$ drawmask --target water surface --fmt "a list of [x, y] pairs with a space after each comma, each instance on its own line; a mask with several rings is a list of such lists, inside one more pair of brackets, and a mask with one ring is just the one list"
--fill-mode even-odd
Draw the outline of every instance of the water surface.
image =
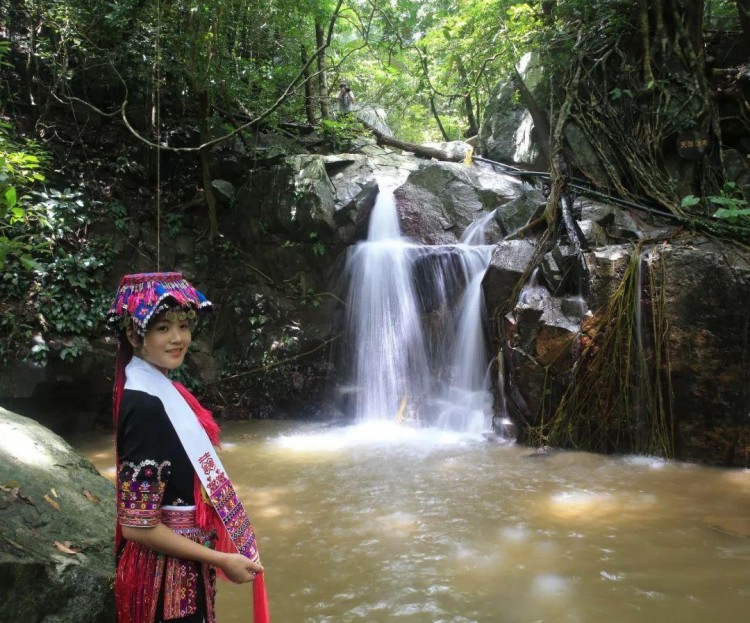
[[[750, 470], [728, 471], [638, 457], [607, 458], [592, 454], [561, 452], [536, 457], [531, 449], [492, 443], [479, 435], [424, 431], [379, 422], [341, 429], [286, 422], [234, 422], [224, 424], [225, 449], [220, 455], [252, 517], [265, 566], [273, 621], [280, 623], [369, 622], [438, 623], [633, 622], [747, 622], [750, 594]], [[250, 588], [220, 583], [218, 605], [221, 623], [250, 622]], [[111, 474], [110, 440], [100, 439], [76, 444], [93, 459], [101, 470]]]

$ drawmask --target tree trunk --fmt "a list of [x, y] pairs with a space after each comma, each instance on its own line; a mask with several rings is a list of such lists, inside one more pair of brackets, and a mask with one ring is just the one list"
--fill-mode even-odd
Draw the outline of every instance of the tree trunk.
[[403, 141], [390, 137], [385, 136], [373, 128], [370, 128], [373, 132], [379, 144], [383, 144], [407, 151], [412, 152], [417, 156], [427, 158], [433, 158], [444, 161], [460, 162], [464, 160], [465, 155], [458, 155], [450, 154], [442, 150], [413, 143]]
[[318, 55], [317, 61], [318, 69], [318, 90], [320, 111], [323, 119], [330, 118], [328, 95], [327, 75], [325, 53], [325, 45], [326, 41], [324, 25], [316, 19], [315, 28], [316, 42], [317, 49], [321, 50]]
[[639, 22], [641, 34], [641, 38], [643, 49], [643, 56], [642, 63], [644, 84], [648, 87], [653, 86], [655, 82], [651, 60], [650, 30], [649, 25], [648, 4], [648, 0], [639, 0]]
[[[306, 118], [309, 124], [315, 124], [315, 113], [313, 93], [313, 89], [310, 75], [309, 66], [304, 72], [304, 84], [305, 102], [304, 106]], [[306, 47], [302, 44], [301, 49], [301, 60], [304, 67], [309, 60]]]
[[478, 132], [478, 125], [474, 113], [468, 74], [460, 57], [455, 58], [457, 62], [456, 64], [464, 86], [464, 92], [463, 99], [468, 123], [468, 127], [464, 134], [465, 137], [470, 137], [475, 136]]
[[438, 126], [442, 136], [445, 141], [451, 141], [447, 134], [442, 123], [437, 111], [434, 98], [434, 94], [432, 92], [430, 95], [430, 108]]

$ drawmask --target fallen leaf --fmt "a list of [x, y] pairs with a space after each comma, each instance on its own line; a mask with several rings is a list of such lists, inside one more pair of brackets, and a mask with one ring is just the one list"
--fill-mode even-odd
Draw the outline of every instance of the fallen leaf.
[[20, 487], [20, 485], [17, 481], [13, 480], [12, 480], [2, 485], [0, 485], [0, 489], [4, 490], [5, 491], [9, 491]]
[[78, 554], [79, 552], [69, 546], [73, 543], [66, 541], [62, 543], [58, 541], [54, 541], [53, 545], [54, 545], [56, 549], [65, 554], [74, 555]]
[[100, 500], [99, 498], [91, 493], [87, 490], [83, 490], [83, 494], [89, 501], [94, 502], [99, 502]]
[[51, 488], [51, 492], [55, 498], [59, 498], [59, 497], [55, 489], [53, 488]]
[[49, 495], [45, 494], [44, 497], [45, 501], [46, 501], [54, 508], [59, 511], [60, 509], [60, 505], [54, 500], [49, 497]]

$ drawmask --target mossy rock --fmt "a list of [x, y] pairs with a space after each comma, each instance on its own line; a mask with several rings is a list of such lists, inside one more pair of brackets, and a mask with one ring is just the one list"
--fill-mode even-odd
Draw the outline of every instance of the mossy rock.
[[78, 454], [61, 438], [31, 419], [18, 415], [0, 407], [0, 621], [15, 621], [53, 623], [102, 623], [114, 621], [114, 603], [112, 587], [114, 576], [113, 536], [114, 516], [114, 489], [111, 483], [97, 472], [91, 462]]

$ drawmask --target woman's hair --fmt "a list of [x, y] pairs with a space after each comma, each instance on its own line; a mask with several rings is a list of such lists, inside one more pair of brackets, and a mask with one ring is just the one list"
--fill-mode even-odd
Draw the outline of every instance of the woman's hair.
[[134, 354], [133, 348], [124, 329], [118, 333], [118, 348], [115, 361], [115, 366], [113, 388], [113, 399], [112, 408], [114, 429], [116, 434], [119, 418], [120, 404], [125, 382], [125, 368], [131, 360]]

